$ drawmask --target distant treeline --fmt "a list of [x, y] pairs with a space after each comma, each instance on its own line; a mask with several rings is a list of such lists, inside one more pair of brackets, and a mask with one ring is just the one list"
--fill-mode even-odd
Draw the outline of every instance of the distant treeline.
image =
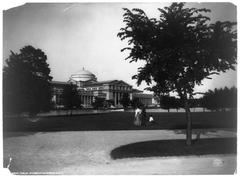
[[[235, 87], [230, 88], [225, 87], [225, 88], [216, 89], [212, 90], [207, 90], [209, 91], [205, 93], [203, 97], [196, 99], [190, 99], [189, 101], [191, 109], [192, 108], [200, 107], [208, 109], [212, 111], [224, 111], [227, 109], [232, 109], [237, 108], [237, 88]], [[161, 96], [160, 99], [160, 107], [167, 110], [172, 109], [177, 109], [184, 108], [184, 104], [183, 103], [179, 98], [168, 96]]]

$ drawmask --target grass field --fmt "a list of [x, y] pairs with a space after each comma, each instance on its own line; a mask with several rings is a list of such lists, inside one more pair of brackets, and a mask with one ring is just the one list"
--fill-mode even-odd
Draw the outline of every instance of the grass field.
[[[100, 130], [104, 131], [111, 130], [144, 130], [167, 129], [186, 129], [186, 124], [185, 113], [147, 113], [147, 115], [152, 114], [157, 124], [151, 125], [138, 127], [133, 124], [134, 113], [128, 112], [115, 112], [111, 113], [96, 114], [86, 115], [67, 116], [49, 117], [43, 117], [37, 122], [30, 122], [25, 119], [19, 118], [14, 118], [4, 119], [3, 125], [4, 131], [83, 131]], [[237, 114], [235, 110], [231, 112], [195, 112], [191, 113], [193, 124], [193, 128], [227, 128], [236, 129], [237, 123]]]

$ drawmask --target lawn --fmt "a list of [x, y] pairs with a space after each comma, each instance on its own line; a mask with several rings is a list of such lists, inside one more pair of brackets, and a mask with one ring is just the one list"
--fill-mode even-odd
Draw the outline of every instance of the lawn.
[[[108, 113], [85, 115], [68, 116], [48, 117], [43, 117], [37, 122], [32, 123], [24, 119], [20, 118], [13, 118], [3, 119], [3, 125], [4, 131], [69, 131], [84, 131], [99, 130], [103, 131], [112, 130], [145, 130], [168, 129], [185, 129], [186, 125], [185, 113], [147, 113], [148, 115], [152, 114], [157, 124], [153, 125], [149, 125], [145, 127], [138, 127], [133, 125], [133, 121], [134, 113], [130, 112], [111, 112], [113, 113]], [[227, 128], [236, 129], [237, 123], [237, 114], [235, 110], [231, 112], [195, 112], [191, 113], [192, 118], [193, 122], [193, 128]]]

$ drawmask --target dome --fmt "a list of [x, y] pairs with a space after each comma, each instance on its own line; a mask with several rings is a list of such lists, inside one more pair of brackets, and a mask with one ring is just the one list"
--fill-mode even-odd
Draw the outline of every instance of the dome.
[[83, 69], [79, 71], [72, 75], [71, 76], [71, 80], [78, 82], [83, 81], [83, 82], [88, 81], [96, 81], [96, 76], [92, 73], [90, 71], [86, 70], [83, 68]]

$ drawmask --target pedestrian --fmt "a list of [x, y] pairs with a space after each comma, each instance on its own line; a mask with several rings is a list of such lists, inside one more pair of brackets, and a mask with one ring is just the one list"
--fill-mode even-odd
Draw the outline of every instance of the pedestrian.
[[152, 115], [149, 116], [149, 121], [148, 121], [150, 125], [156, 124], [156, 123]]
[[140, 105], [137, 105], [135, 111], [134, 124], [134, 125], [139, 126], [141, 125], [141, 121], [142, 111], [139, 106]]
[[149, 117], [149, 122], [151, 122], [149, 123], [154, 122], [153, 116], [151, 114]]

